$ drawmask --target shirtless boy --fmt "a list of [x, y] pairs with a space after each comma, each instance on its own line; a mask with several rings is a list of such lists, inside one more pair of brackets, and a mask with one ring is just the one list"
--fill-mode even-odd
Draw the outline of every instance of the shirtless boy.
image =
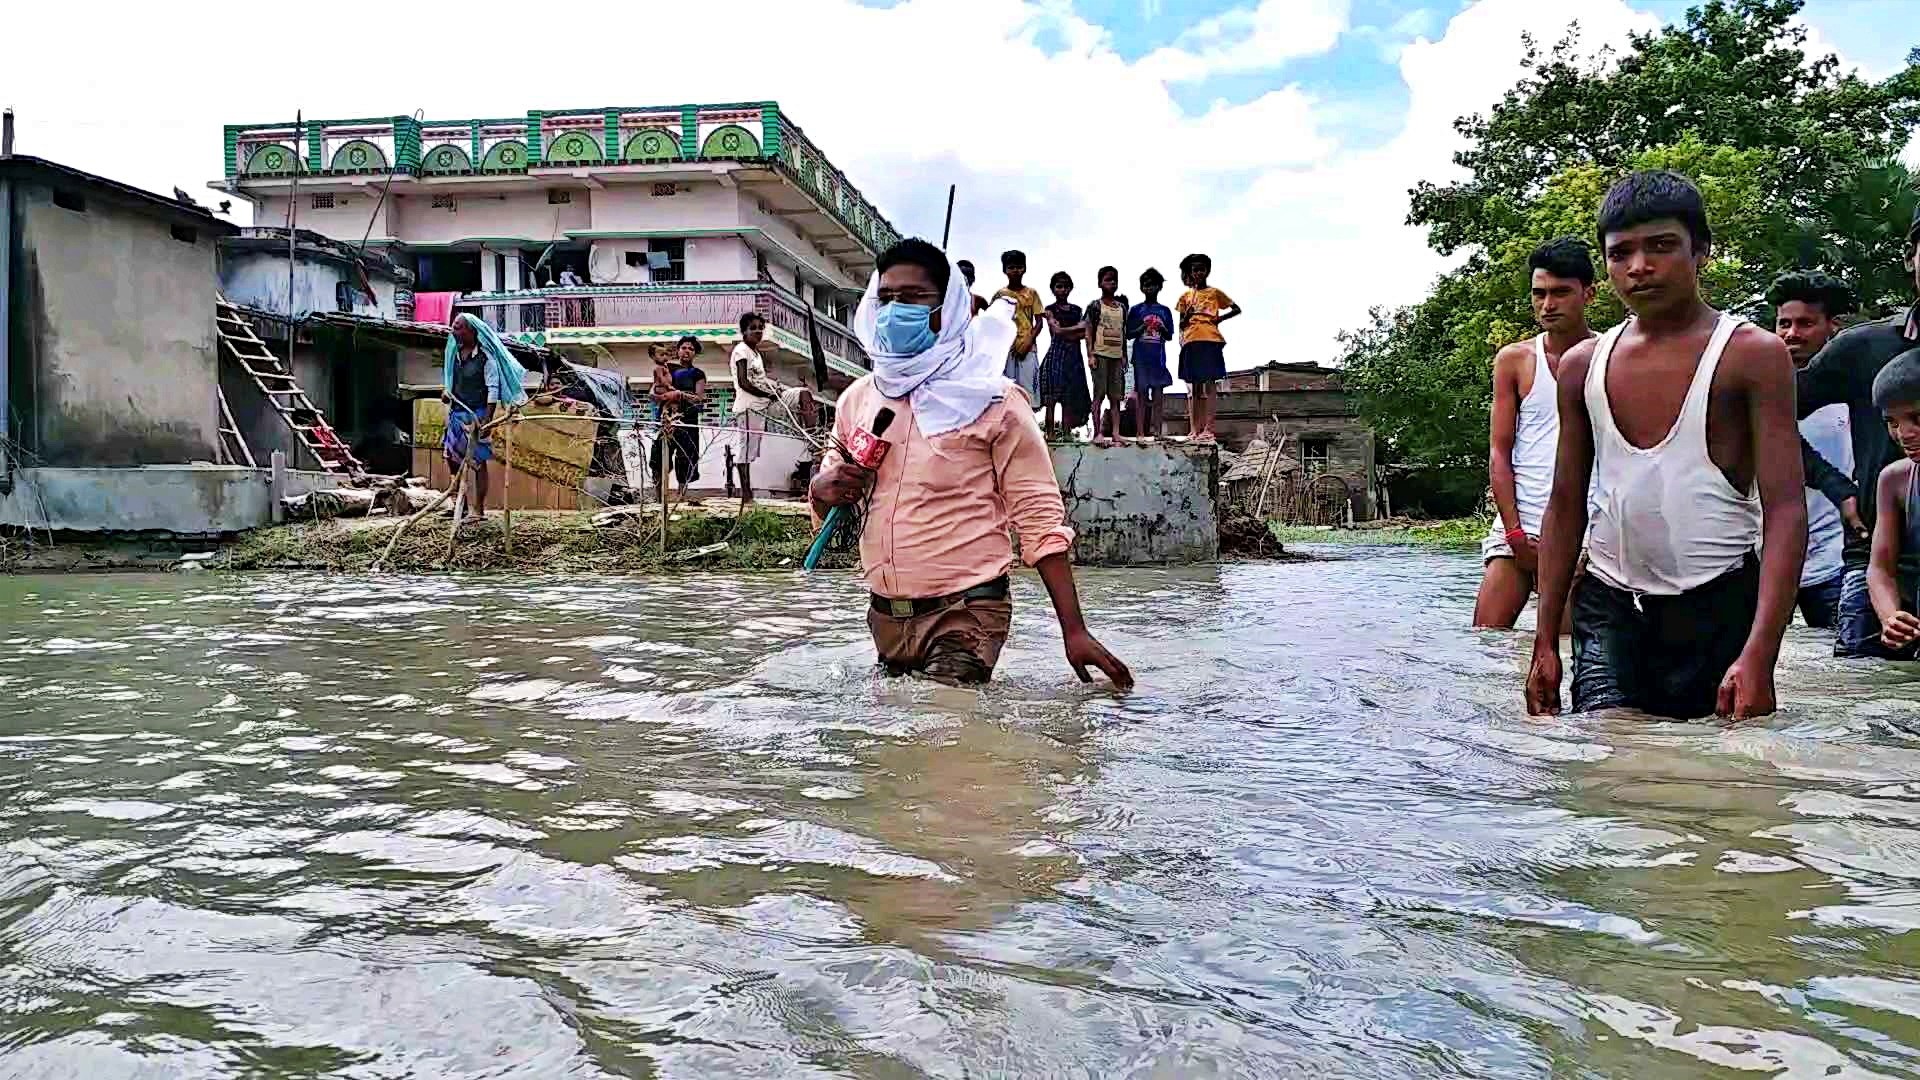
[[1764, 716], [1775, 709], [1774, 673], [1780, 642], [1795, 601], [1806, 540], [1806, 507], [1789, 354], [1778, 337], [1710, 307], [1701, 297], [1698, 273], [1709, 257], [1711, 237], [1700, 192], [1689, 180], [1669, 171], [1636, 172], [1613, 186], [1600, 205], [1597, 230], [1610, 281], [1635, 317], [1564, 355], [1558, 375], [1560, 438], [1553, 488], [1542, 529], [1539, 617], [1525, 697], [1531, 713], [1559, 712], [1561, 667], [1557, 631], [1587, 520], [1588, 480], [1597, 479], [1588, 571], [1573, 592], [1573, 710], [1625, 707], [1669, 718]]
[[1484, 573], [1474, 612], [1474, 626], [1510, 630], [1534, 588], [1541, 523], [1551, 490], [1560, 431], [1554, 378], [1565, 353], [1594, 335], [1586, 320], [1586, 309], [1596, 293], [1589, 245], [1575, 237], [1563, 237], [1540, 245], [1529, 258], [1530, 292], [1535, 319], [1543, 333], [1501, 349], [1494, 360], [1494, 392], [1490, 428], [1490, 477], [1498, 518], [1482, 546]]

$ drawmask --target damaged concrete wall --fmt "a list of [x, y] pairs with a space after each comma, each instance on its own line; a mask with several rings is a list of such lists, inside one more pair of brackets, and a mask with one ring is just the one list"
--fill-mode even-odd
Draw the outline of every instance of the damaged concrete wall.
[[1125, 565], [1211, 562], [1219, 556], [1216, 516], [1217, 456], [1211, 447], [1182, 444], [1104, 447], [1083, 444], [1052, 447], [1053, 466], [1066, 504], [1069, 522], [1077, 533], [1072, 558], [1081, 565]]
[[[182, 536], [206, 536], [255, 528], [271, 523], [270, 469], [203, 465], [176, 465], [133, 468], [31, 468], [17, 471], [12, 492], [0, 496], [0, 526], [57, 532], [154, 532]], [[339, 486], [337, 478], [321, 472], [288, 471], [287, 495]]]
[[218, 362], [213, 303], [217, 238], [88, 194], [29, 181], [15, 187], [21, 240], [14, 282], [21, 294], [16, 311], [22, 321], [14, 363], [25, 368], [17, 385], [26, 399], [12, 402], [22, 421], [22, 442], [46, 465], [117, 466], [213, 460], [218, 433], [216, 390]]

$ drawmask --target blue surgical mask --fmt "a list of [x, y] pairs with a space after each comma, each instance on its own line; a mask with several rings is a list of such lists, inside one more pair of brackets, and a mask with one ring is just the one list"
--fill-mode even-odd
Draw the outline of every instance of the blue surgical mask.
[[878, 351], [893, 355], [917, 355], [930, 349], [936, 343], [936, 335], [930, 327], [931, 314], [939, 308], [896, 301], [880, 305], [877, 314], [875, 333], [875, 345]]

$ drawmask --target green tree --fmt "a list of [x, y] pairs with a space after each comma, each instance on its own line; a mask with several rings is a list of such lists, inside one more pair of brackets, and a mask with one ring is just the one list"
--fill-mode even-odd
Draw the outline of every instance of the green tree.
[[[1632, 37], [1627, 52], [1582, 59], [1577, 29], [1545, 54], [1526, 39], [1526, 74], [1489, 113], [1456, 122], [1471, 144], [1454, 158], [1470, 175], [1457, 183], [1414, 187], [1409, 222], [1425, 226], [1435, 250], [1465, 257], [1418, 305], [1372, 311], [1368, 325], [1341, 336], [1345, 381], [1385, 445], [1386, 460], [1411, 465], [1484, 471], [1492, 357], [1500, 346], [1533, 333], [1525, 263], [1536, 244], [1563, 234], [1594, 240], [1597, 205], [1608, 186], [1631, 169], [1666, 168], [1685, 173], [1702, 187], [1714, 233], [1714, 257], [1704, 273], [1707, 296], [1718, 306], [1761, 317], [1767, 283], [1786, 268], [1823, 269], [1855, 284], [1870, 312], [1909, 302], [1910, 280], [1901, 266], [1905, 233], [1916, 201], [1912, 175], [1895, 158], [1920, 120], [1920, 49], [1902, 72], [1877, 84], [1840, 71], [1835, 57], [1807, 58], [1804, 29], [1791, 25], [1804, 0], [1715, 0], [1690, 10], [1683, 24]], [[1624, 317], [1623, 305], [1603, 284], [1589, 321], [1602, 329]]]
[[1575, 164], [1592, 164], [1618, 171], [1648, 147], [1677, 144], [1690, 136], [1708, 145], [1774, 150], [1779, 155], [1781, 196], [1801, 213], [1817, 210], [1826, 194], [1864, 164], [1890, 159], [1903, 148], [1920, 116], [1920, 66], [1913, 65], [1877, 84], [1841, 71], [1836, 57], [1807, 58], [1805, 29], [1792, 23], [1805, 0], [1713, 0], [1688, 12], [1684, 23], [1631, 37], [1629, 51], [1616, 59], [1610, 48], [1582, 60], [1577, 27], [1543, 56], [1532, 39], [1525, 39], [1525, 75], [1488, 114], [1460, 118], [1455, 126], [1472, 144], [1454, 157], [1472, 175], [1447, 186], [1423, 182], [1413, 189], [1409, 223], [1428, 227], [1431, 244], [1442, 253], [1485, 242], [1504, 225], [1502, 208], [1529, 201], [1552, 176]]

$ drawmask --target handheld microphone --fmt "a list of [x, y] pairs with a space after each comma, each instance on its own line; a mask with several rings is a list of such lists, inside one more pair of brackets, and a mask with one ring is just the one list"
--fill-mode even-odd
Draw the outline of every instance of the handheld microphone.
[[[851, 462], [870, 471], [877, 470], [890, 445], [881, 438], [894, 420], [895, 414], [891, 408], [883, 407], [875, 415], [871, 432], [856, 427], [846, 443], [845, 450]], [[803, 567], [808, 573], [815, 569], [826, 548], [827, 543], [843, 514], [844, 507], [836, 505], [830, 509], [804, 560]]]

